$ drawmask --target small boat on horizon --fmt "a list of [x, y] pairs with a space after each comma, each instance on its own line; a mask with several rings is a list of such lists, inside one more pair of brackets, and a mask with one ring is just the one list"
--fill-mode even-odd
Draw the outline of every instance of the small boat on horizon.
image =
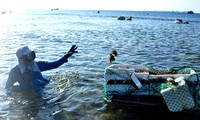
[[127, 20], [131, 21], [132, 20], [132, 16], [131, 16], [126, 19], [126, 17], [124, 16], [118, 16], [118, 18], [116, 19], [121, 20]]
[[187, 21], [185, 21], [181, 19], [176, 19], [175, 22], [177, 24], [189, 24], [189, 22]]
[[116, 19], [121, 20], [125, 20], [126, 19], [125, 16], [118, 16], [118, 18]]
[[54, 8], [56, 9], [51, 9], [51, 11], [58, 10], [60, 9], [58, 8]]
[[2, 11], [1, 14], [6, 14], [6, 11]]
[[186, 13], [190, 14], [194, 14], [194, 12], [193, 11], [189, 11]]

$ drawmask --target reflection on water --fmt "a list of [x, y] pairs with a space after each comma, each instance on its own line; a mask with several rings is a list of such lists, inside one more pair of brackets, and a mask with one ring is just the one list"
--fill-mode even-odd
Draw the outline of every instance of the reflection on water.
[[[114, 63], [139, 63], [146, 64], [150, 66], [160, 67], [183, 66], [181, 65], [192, 66], [199, 74], [200, 70], [199, 37], [200, 39], [200, 18], [199, 14], [190, 15], [182, 13], [160, 12], [148, 12], [101, 11], [100, 14], [95, 14], [94, 11], [47, 11], [30, 11], [24, 14], [10, 14], [10, 17], [0, 16], [0, 76], [0, 119], [51, 119], [103, 119], [156, 119], [156, 115], [150, 112], [149, 114], [143, 110], [137, 111], [135, 107], [128, 109], [128, 108], [105, 103], [103, 97], [103, 91], [104, 71], [106, 67], [110, 65], [109, 60], [109, 55], [112, 49], [115, 49], [119, 52]], [[77, 44], [79, 52], [69, 59], [69, 62], [54, 70], [42, 73], [52, 81], [45, 90], [43, 96], [39, 96], [27, 91], [23, 94], [18, 93], [6, 95], [4, 88], [8, 74], [10, 69], [17, 64], [17, 59], [14, 52], [22, 45], [27, 45], [32, 49], [36, 51], [37, 56], [36, 61], [52, 61], [56, 60], [64, 55], [72, 44]], [[183, 117], [196, 117], [197, 112], [176, 114], [164, 113], [161, 116], [175, 116], [178, 120], [183, 114]], [[134, 16], [132, 21], [118, 21], [116, 17], [120, 15]], [[174, 21], [177, 17], [189, 21], [189, 24], [175, 24]]]
[[[3, 116], [9, 116], [10, 119], [23, 119], [39, 117], [40, 118], [51, 118], [60, 112], [62, 112], [63, 107], [62, 109], [61, 105], [65, 102], [68, 102], [68, 98], [69, 99], [75, 94], [71, 93], [65, 94], [69, 91], [68, 90], [80, 81], [79, 77], [79, 73], [73, 73], [61, 75], [61, 74], [56, 73], [53, 75], [51, 75], [49, 79], [53, 80], [52, 81], [46, 88], [45, 93], [44, 91], [43, 95], [39, 95], [35, 93], [32, 91], [25, 91], [22, 93], [9, 93], [9, 95], [2, 95], [4, 101], [1, 102], [4, 103], [0, 105], [2, 105], [1, 110], [5, 112], [0, 113]], [[49, 113], [50, 114], [46, 116], [38, 115], [40, 111], [44, 111]]]

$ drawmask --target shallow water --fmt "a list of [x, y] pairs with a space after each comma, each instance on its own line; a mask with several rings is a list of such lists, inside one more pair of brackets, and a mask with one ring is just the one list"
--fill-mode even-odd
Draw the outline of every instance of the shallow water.
[[[109, 54], [113, 48], [119, 52], [115, 62], [124, 64], [131, 63], [140, 63], [158, 67], [166, 67], [186, 65], [191, 66], [199, 73], [200, 71], [200, 55], [199, 51], [200, 27], [200, 14], [191, 14], [171, 12], [150, 12], [146, 11], [142, 12], [124, 11], [100, 11], [99, 15], [96, 11], [70, 11], [64, 10], [52, 11], [48, 10], [42, 11], [36, 10], [34, 11], [18, 12], [10, 14], [4, 14], [0, 15], [0, 79], [0, 118], [4, 119], [82, 119], [155, 119], [155, 114], [147, 114], [143, 116], [144, 112], [126, 108], [110, 104], [105, 103], [103, 97], [103, 76], [105, 68], [110, 65], [109, 60]], [[52, 79], [52, 81], [45, 90], [46, 95], [42, 96], [35, 95], [34, 93], [6, 95], [4, 88], [9, 71], [13, 66], [17, 64], [17, 59], [15, 55], [16, 50], [23, 45], [27, 45], [32, 49], [36, 51], [37, 56], [36, 61], [44, 60], [47, 61], [54, 61], [61, 57], [65, 54], [72, 44], [78, 45], [78, 53], [69, 59], [69, 62], [54, 70], [49, 71], [42, 73], [47, 77]], [[120, 21], [116, 19], [118, 15], [133, 16], [133, 21]], [[189, 24], [175, 24], [174, 20], [178, 18], [189, 21]], [[175, 116], [188, 115], [190, 118], [196, 116], [191, 113], [181, 113]], [[164, 115], [169, 116], [166, 112]]]

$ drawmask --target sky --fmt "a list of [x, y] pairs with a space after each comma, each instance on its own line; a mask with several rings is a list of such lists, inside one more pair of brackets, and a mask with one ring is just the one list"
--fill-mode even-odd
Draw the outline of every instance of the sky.
[[2, 9], [11, 10], [30, 9], [50, 9], [54, 8], [65, 9], [86, 10], [122, 10], [141, 11], [188, 11], [192, 10], [192, 11], [200, 13], [200, 0], [0, 0], [0, 10]]

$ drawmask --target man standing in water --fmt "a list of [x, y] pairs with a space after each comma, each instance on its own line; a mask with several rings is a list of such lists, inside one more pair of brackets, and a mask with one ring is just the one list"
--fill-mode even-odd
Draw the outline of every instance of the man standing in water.
[[[35, 52], [29, 49], [28, 46], [26, 46], [22, 47], [17, 50], [16, 55], [18, 59], [18, 65], [17, 65], [13, 68], [11, 70], [8, 77], [5, 88], [9, 92], [22, 92], [28, 90], [32, 90], [37, 93], [42, 93], [43, 88], [49, 83], [49, 80], [43, 77], [41, 73], [43, 71], [45, 71], [57, 68], [63, 64], [67, 62], [68, 62], [68, 58], [72, 56], [73, 54], [77, 52], [76, 49], [79, 48], [75, 45], [72, 45], [72, 46], [65, 56], [56, 61], [52, 62], [48, 62], [42, 61], [36, 62], [33, 60], [37, 57], [36, 56]], [[18, 83], [18, 85], [15, 85], [15, 83]]]

